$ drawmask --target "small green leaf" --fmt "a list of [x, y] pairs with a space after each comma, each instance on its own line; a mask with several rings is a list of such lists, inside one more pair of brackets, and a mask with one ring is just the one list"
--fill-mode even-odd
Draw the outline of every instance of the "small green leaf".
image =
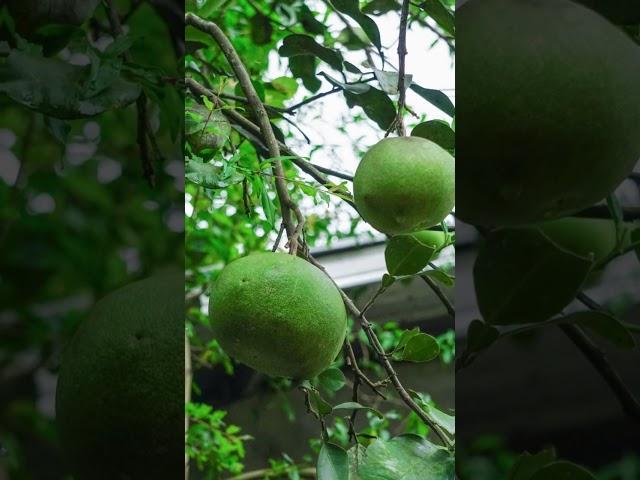
[[470, 324], [467, 331], [467, 351], [471, 353], [479, 352], [491, 346], [499, 337], [500, 333], [495, 327], [488, 325], [480, 320], [475, 319]]
[[583, 467], [567, 461], [557, 461], [549, 464], [536, 471], [530, 478], [530, 480], [596, 480], [596, 477]]
[[338, 11], [347, 15], [357, 22], [359, 25], [379, 51], [381, 50], [381, 39], [378, 27], [374, 20], [361, 12], [358, 0], [332, 0], [331, 3]]
[[402, 361], [419, 362], [428, 362], [438, 357], [440, 350], [439, 344], [435, 338], [425, 333], [419, 333], [408, 340], [402, 351], [397, 351], [393, 356], [394, 359]]
[[394, 351], [398, 351], [403, 349], [406, 345], [409, 340], [415, 336], [421, 334], [419, 327], [415, 327], [410, 330], [404, 330], [399, 339]]
[[439, 145], [446, 150], [451, 151], [455, 149], [455, 133], [451, 128], [448, 123], [441, 120], [433, 120], [418, 124], [412, 131], [410, 135], [424, 138], [433, 142]]
[[366, 410], [370, 411], [380, 418], [384, 418], [384, 415], [376, 409], [362, 405], [356, 402], [345, 402], [340, 404], [333, 407], [333, 411], [340, 410]]
[[455, 283], [455, 277], [452, 276], [443, 271], [438, 269], [430, 270], [425, 272], [421, 273], [421, 276], [429, 277], [435, 280], [443, 285], [447, 287], [453, 287]]
[[455, 108], [452, 102], [446, 94], [438, 90], [424, 88], [414, 83], [409, 88], [418, 94], [430, 103], [445, 113], [452, 117], [455, 115]]
[[455, 34], [455, 21], [453, 12], [443, 4], [441, 0], [425, 0], [421, 5], [424, 11], [447, 33], [453, 37]]
[[570, 314], [563, 317], [563, 321], [583, 326], [619, 347], [630, 349], [635, 347], [636, 343], [634, 338], [630, 331], [615, 317], [607, 312], [599, 311], [584, 311]]
[[349, 462], [347, 452], [339, 446], [331, 443], [323, 442], [318, 458], [317, 465], [317, 476], [318, 480], [349, 480]]
[[395, 276], [406, 275], [412, 275], [419, 272], [426, 266], [433, 256], [436, 250], [435, 246], [421, 242], [418, 237], [412, 234], [403, 234], [392, 237], [388, 242], [385, 251], [385, 258], [387, 269], [390, 274]]
[[343, 373], [339, 368], [333, 367], [329, 367], [318, 375], [318, 379], [319, 385], [328, 391], [335, 392], [341, 389], [345, 385], [346, 381], [345, 377]]
[[252, 41], [257, 45], [267, 45], [271, 40], [273, 31], [273, 27], [268, 17], [260, 13], [258, 13], [250, 18], [251, 34]]
[[474, 264], [474, 281], [478, 305], [484, 319], [488, 324], [495, 325], [524, 324], [544, 321], [557, 314], [574, 298], [590, 272], [592, 264], [591, 260], [573, 254], [559, 248], [537, 229], [506, 229], [491, 233], [481, 248]]
[[[399, 75], [397, 72], [390, 72], [374, 69], [374, 73], [381, 87], [384, 92], [391, 95], [395, 95], [399, 93], [398, 87]], [[410, 73], [405, 76], [405, 81], [404, 85], [405, 91], [411, 85], [413, 76]]]
[[285, 37], [282, 45], [279, 49], [280, 55], [286, 57], [294, 57], [302, 55], [310, 55], [315, 56], [329, 64], [333, 68], [340, 71], [342, 70], [342, 57], [337, 51], [323, 46], [316, 42], [313, 37], [301, 34], [293, 34]]
[[367, 116], [378, 124], [381, 129], [386, 130], [390, 127], [396, 116], [396, 110], [393, 103], [386, 93], [371, 86], [365, 93], [355, 93], [344, 90], [344, 95], [347, 101], [347, 105], [351, 108], [358, 106], [362, 108]]
[[508, 480], [529, 480], [534, 473], [555, 460], [557, 455], [553, 449], [547, 449], [535, 454], [524, 453], [518, 457], [509, 472]]
[[367, 449], [366, 454], [358, 467], [358, 474], [362, 479], [389, 480], [452, 480], [454, 476], [454, 456], [445, 449], [439, 447], [416, 435], [403, 435], [390, 440], [376, 439]]
[[289, 58], [289, 67], [294, 77], [302, 80], [304, 86], [311, 92], [317, 92], [323, 83], [316, 77], [316, 57], [311, 55], [299, 55]]

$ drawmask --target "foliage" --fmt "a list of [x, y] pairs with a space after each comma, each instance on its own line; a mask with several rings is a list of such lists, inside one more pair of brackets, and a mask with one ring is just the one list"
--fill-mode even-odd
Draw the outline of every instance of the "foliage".
[[[332, 145], [308, 144], [316, 136], [314, 123], [304, 115], [327, 95], [343, 96], [345, 107], [344, 125], [334, 127], [338, 135], [348, 134], [351, 124], [360, 124], [380, 138], [396, 128], [398, 108], [404, 114], [405, 107], [396, 101], [399, 74], [392, 69], [393, 51], [383, 46], [378, 23], [401, 13], [398, 2], [302, 2], [241, 0], [234, 2], [217, 1], [191, 2], [187, 9], [198, 18], [215, 23], [233, 44], [266, 111], [280, 147], [280, 158], [269, 154], [265, 133], [251, 125], [257, 123], [246, 89], [242, 88], [218, 41], [192, 21], [187, 28], [187, 54], [185, 60], [189, 102], [203, 105], [212, 113], [199, 115], [197, 132], [225, 133], [206, 119], [225, 115], [232, 128], [218, 148], [199, 150], [188, 137], [185, 148], [186, 188], [186, 211], [187, 327], [198, 367], [223, 363], [228, 374], [237, 374], [240, 370], [210, 338], [207, 310], [209, 289], [226, 264], [251, 252], [283, 247], [287, 240], [281, 215], [282, 197], [274, 186], [276, 169], [281, 162], [289, 195], [306, 217], [301, 240], [305, 251], [347, 237], [365, 237], [373, 235], [351, 206], [351, 177], [338, 161], [327, 173], [314, 171], [312, 162], [330, 155]], [[317, 456], [318, 478], [347, 478], [346, 452], [357, 434], [361, 447], [374, 444], [376, 439], [392, 442], [397, 428], [424, 438], [430, 431], [422, 416], [429, 418], [440, 429], [435, 406], [426, 394], [412, 393], [417, 411], [412, 411], [386, 387], [384, 367], [374, 359], [381, 354], [361, 330], [349, 337], [370, 354], [360, 359], [367, 375], [379, 375], [381, 387], [394, 399], [394, 407], [381, 410], [363, 401], [340, 402], [334, 399], [354, 382], [348, 373], [350, 364], [340, 358], [317, 377], [301, 383], [273, 379], [266, 382], [267, 387], [282, 392], [297, 386], [303, 393], [308, 412], [319, 421], [318, 438], [311, 439], [310, 446]], [[447, 363], [453, 359], [453, 331], [438, 338], [414, 330], [406, 331], [400, 325], [380, 327], [374, 323], [369, 328], [380, 335], [381, 348], [395, 353], [393, 363], [430, 361], [440, 357]], [[433, 4], [409, 5], [409, 29], [433, 28], [453, 51], [452, 2], [438, 2], [440, 8]], [[450, 287], [454, 277], [427, 265], [437, 251], [453, 243], [453, 236], [446, 234], [447, 242], [435, 248], [414, 252], [410, 263], [420, 267], [393, 272], [400, 281], [426, 274]], [[409, 71], [406, 78], [415, 102], [427, 101], [453, 117], [454, 106], [445, 94], [413, 83]], [[364, 311], [397, 280], [388, 273], [382, 280], [381, 287]], [[213, 479], [222, 472], [203, 460], [195, 465]], [[285, 474], [304, 476], [306, 465], [289, 462]], [[274, 461], [262, 472], [267, 479], [275, 475]], [[364, 425], [355, 432], [351, 422], [359, 414]], [[372, 451], [381, 462], [387, 450], [376, 446]], [[434, 465], [441, 462], [416, 452], [421, 461]], [[200, 392], [197, 369], [194, 378], [194, 394]], [[364, 149], [354, 141], [354, 153], [360, 157]], [[297, 156], [297, 150], [308, 151], [309, 155]]]

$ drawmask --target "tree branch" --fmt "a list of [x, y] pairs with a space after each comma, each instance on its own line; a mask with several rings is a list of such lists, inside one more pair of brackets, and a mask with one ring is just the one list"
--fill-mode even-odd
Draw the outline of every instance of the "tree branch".
[[406, 390], [400, 381], [396, 372], [373, 329], [372, 325], [360, 311], [348, 296], [336, 283], [328, 274], [324, 268], [313, 256], [309, 255], [308, 260], [327, 275], [339, 291], [347, 308], [353, 316], [357, 318], [378, 358], [379, 362], [388, 374], [390, 380], [401, 399], [424, 423], [430, 427], [447, 448], [453, 448], [454, 443], [446, 434], [440, 425], [433, 419], [417, 404]]
[[[296, 254], [298, 250], [298, 239], [302, 231], [305, 219], [300, 209], [293, 201], [289, 195], [286, 184], [284, 171], [280, 157], [280, 150], [279, 143], [274, 134], [267, 112], [258, 95], [251, 81], [249, 74], [234, 47], [222, 30], [213, 22], [204, 20], [191, 13], [187, 13], [185, 17], [186, 24], [211, 35], [218, 44], [237, 77], [244, 94], [257, 121], [262, 135], [266, 143], [273, 165], [275, 180], [276, 190], [280, 203], [282, 216], [289, 241], [290, 253]], [[297, 221], [295, 226], [291, 218], [291, 211], [295, 214]]]
[[616, 396], [626, 415], [635, 420], [640, 422], [640, 404], [624, 383], [620, 376], [610, 363], [605, 354], [584, 332], [580, 327], [570, 324], [561, 324], [559, 327], [565, 334], [577, 347], [605, 381]]
[[[265, 478], [272, 478], [267, 476], [273, 471], [270, 469], [262, 469], [244, 473], [227, 479], [230, 480], [261, 480]], [[316, 478], [316, 469], [312, 467], [304, 468], [298, 470], [300, 477], [305, 478]]]
[[450, 317], [455, 320], [455, 308], [451, 302], [441, 289], [432, 279], [425, 275], [421, 275], [421, 277], [427, 284], [440, 300], [445, 307]]
[[398, 83], [399, 98], [398, 103], [398, 108], [395, 125], [400, 136], [406, 136], [406, 130], [403, 118], [406, 100], [405, 72], [407, 49], [406, 42], [407, 28], [410, 0], [403, 0], [400, 17], [400, 31], [397, 51], [399, 60]]

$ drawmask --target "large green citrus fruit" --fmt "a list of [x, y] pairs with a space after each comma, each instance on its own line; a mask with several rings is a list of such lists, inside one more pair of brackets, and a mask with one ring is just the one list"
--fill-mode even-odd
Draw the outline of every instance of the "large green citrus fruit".
[[58, 382], [56, 403], [57, 423], [63, 447], [79, 480], [122, 480], [149, 478], [180, 478], [184, 473], [184, 324], [183, 275], [172, 270], [133, 284], [112, 293], [97, 303], [91, 315], [80, 326], [64, 354]]
[[489, 225], [516, 225], [558, 218], [592, 205], [606, 196], [627, 176], [640, 157], [640, 48], [625, 34], [605, 19], [587, 8], [565, 0], [469, 0], [457, 12], [458, 39], [461, 47], [457, 52], [457, 75], [465, 80], [457, 86], [457, 161], [460, 165], [457, 178], [457, 215], [468, 223]]
[[361, 217], [376, 229], [387, 234], [407, 233], [424, 229], [440, 223], [453, 209], [455, 201], [455, 161], [449, 153], [435, 143], [419, 137], [399, 137], [384, 139], [376, 144], [365, 154], [356, 171], [354, 178], [354, 200]]
[[640, 23], [640, 2], [637, 0], [576, 0], [579, 2], [605, 16], [615, 23], [623, 25], [627, 25]]
[[185, 120], [185, 133], [193, 151], [198, 154], [206, 149], [216, 150], [222, 146], [229, 135], [231, 130], [230, 124], [222, 112], [218, 110], [210, 111], [206, 106], [198, 104], [194, 104], [187, 109], [187, 114]]
[[282, 253], [255, 253], [232, 262], [222, 271], [211, 291], [209, 311], [213, 333], [226, 352], [237, 360], [261, 372], [274, 376], [297, 378], [311, 378], [330, 365], [340, 350], [346, 334], [347, 320], [345, 308], [340, 294], [329, 278], [313, 265], [297, 257]]

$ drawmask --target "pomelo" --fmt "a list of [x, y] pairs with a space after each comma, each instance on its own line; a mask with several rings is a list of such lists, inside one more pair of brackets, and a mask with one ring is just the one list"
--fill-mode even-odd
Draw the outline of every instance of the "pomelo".
[[458, 29], [457, 75], [464, 80], [457, 86], [457, 162], [461, 164], [457, 178], [457, 215], [466, 222], [482, 225], [509, 226], [559, 218], [594, 204], [611, 192], [630, 172], [640, 157], [640, 48], [624, 33], [601, 16], [581, 5], [565, 0], [469, 0], [458, 10], [456, 20]]
[[198, 104], [194, 104], [187, 108], [187, 114], [185, 120], [185, 133], [194, 153], [200, 153], [206, 149], [217, 150], [224, 144], [231, 131], [230, 125], [223, 113], [218, 110], [210, 111], [206, 106]]
[[341, 349], [346, 334], [347, 316], [341, 295], [329, 278], [317, 268], [304, 260], [288, 254], [267, 252], [252, 254], [234, 261], [225, 267], [212, 287], [209, 306], [211, 325], [214, 335], [225, 351], [234, 358], [256, 370], [270, 375], [302, 379], [312, 378], [331, 364]]
[[152, 478], [181, 478], [184, 474], [184, 279], [182, 272], [167, 271], [124, 287], [108, 295], [97, 303], [91, 315], [80, 326], [64, 353], [58, 381], [56, 400], [57, 423], [62, 445], [79, 480], [102, 480]]
[[453, 209], [455, 201], [455, 161], [449, 153], [433, 142], [419, 137], [399, 137], [383, 139], [368, 150], [359, 164], [354, 177], [354, 199], [357, 208], [364, 220], [383, 233], [392, 234], [408, 233], [428, 228], [441, 222]]

